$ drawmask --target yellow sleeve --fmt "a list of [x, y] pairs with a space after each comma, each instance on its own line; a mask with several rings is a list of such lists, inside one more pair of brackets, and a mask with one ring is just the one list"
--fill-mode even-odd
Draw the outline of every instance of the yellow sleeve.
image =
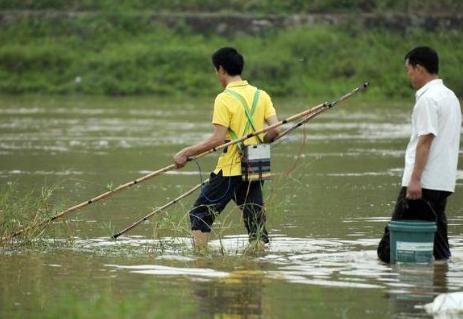
[[230, 126], [231, 115], [225, 103], [224, 104], [224, 99], [222, 94], [219, 94], [216, 98], [214, 104], [214, 109], [213, 113], [212, 122], [214, 124], [218, 124], [225, 127], [229, 128]]
[[262, 91], [262, 97], [264, 104], [264, 119], [268, 119], [270, 117], [274, 115], [276, 115], [276, 111], [274, 107], [271, 99], [269, 95], [264, 91]]

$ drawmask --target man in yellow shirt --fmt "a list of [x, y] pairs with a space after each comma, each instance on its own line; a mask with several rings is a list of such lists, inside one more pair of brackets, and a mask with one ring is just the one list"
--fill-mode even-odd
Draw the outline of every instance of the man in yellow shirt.
[[[216, 97], [212, 121], [213, 127], [213, 132], [211, 136], [202, 142], [183, 149], [173, 157], [177, 168], [183, 167], [189, 158], [211, 149], [228, 141], [252, 132], [261, 130], [265, 124], [270, 125], [278, 122], [275, 109], [269, 96], [266, 92], [256, 88], [240, 77], [245, 63], [243, 57], [235, 48], [226, 47], [218, 50], [212, 55], [212, 62], [216, 70], [217, 78], [225, 90]], [[250, 242], [263, 243], [269, 243], [268, 234], [265, 228], [265, 216], [261, 181], [243, 181], [241, 174], [241, 158], [240, 145], [234, 144], [225, 149], [219, 159], [215, 170], [211, 174], [209, 182], [203, 188], [190, 213], [191, 227], [195, 245], [199, 247], [206, 246], [215, 216], [223, 210], [230, 200], [234, 200], [243, 212], [243, 220], [249, 235]], [[245, 145], [271, 142], [278, 134], [278, 129], [269, 130], [264, 136], [255, 137], [245, 140]]]

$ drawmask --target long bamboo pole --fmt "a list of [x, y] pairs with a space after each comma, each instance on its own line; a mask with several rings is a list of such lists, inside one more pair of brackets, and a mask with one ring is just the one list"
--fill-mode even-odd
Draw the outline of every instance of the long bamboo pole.
[[[220, 145], [188, 159], [190, 161], [198, 159], [229, 146], [243, 142], [245, 140], [264, 133], [288, 123], [311, 116], [311, 115], [320, 113], [324, 110], [332, 108], [337, 104], [345, 100], [363, 90], [367, 88], [368, 84], [366, 81], [363, 85], [354, 89], [333, 102], [325, 102], [305, 110], [258, 131], [250, 133], [242, 137]], [[1, 241], [7, 241], [33, 228], [43, 227], [55, 220], [62, 217], [67, 214], [87, 206], [98, 201], [108, 198], [114, 194], [130, 187], [176, 168], [175, 164], [170, 164], [170, 165], [152, 172], [135, 180], [120, 185], [113, 190], [108, 191], [64, 210], [45, 220], [36, 225], [32, 225], [18, 230], [2, 238]]]
[[322, 108], [319, 109], [303, 118], [294, 125], [279, 134], [274, 140], [279, 139], [286, 135], [295, 129], [306, 123], [320, 114], [332, 108], [350, 97], [355, 95], [367, 89], [369, 83], [365, 82], [363, 85], [353, 90], [345, 95], [334, 101], [330, 103], [326, 104], [326, 106]]
[[199, 184], [198, 184], [181, 195], [170, 201], [164, 205], [155, 209], [151, 212], [145, 216], [139, 219], [119, 232], [112, 235], [111, 237], [112, 239], [116, 239], [123, 234], [127, 232], [143, 222], [147, 220], [154, 215], [164, 210], [170, 206], [176, 203], [182, 199], [190, 195], [191, 194], [207, 182], [209, 180], [205, 180], [205, 181]]
[[28, 226], [18, 230], [2, 238], [1, 237], [1, 241], [7, 241], [23, 233], [35, 228], [45, 227], [48, 224], [59, 218], [60, 218], [69, 213], [75, 211], [79, 209], [87, 206], [95, 202], [108, 198], [112, 195], [134, 185], [142, 182], [148, 179], [159, 175], [163, 173], [171, 170], [175, 168], [175, 163], [155, 171], [149, 174], [127, 183], [121, 185], [112, 190], [106, 192], [64, 210], [56, 214], [49, 218], [44, 220], [37, 224]]

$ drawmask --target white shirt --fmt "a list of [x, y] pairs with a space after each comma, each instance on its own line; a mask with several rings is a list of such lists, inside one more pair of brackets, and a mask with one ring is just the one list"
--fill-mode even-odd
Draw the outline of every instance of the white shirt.
[[408, 186], [413, 170], [415, 162], [416, 150], [417, 143], [420, 136], [430, 134], [434, 135], [427, 162], [423, 171], [421, 180], [422, 188], [436, 190], [454, 192], [455, 188], [459, 150], [461, 123], [461, 109], [458, 99], [453, 92], [444, 85], [441, 79], [435, 79], [426, 84], [416, 92], [416, 102], [412, 113], [411, 136], [405, 155], [405, 166], [402, 181], [402, 186]]

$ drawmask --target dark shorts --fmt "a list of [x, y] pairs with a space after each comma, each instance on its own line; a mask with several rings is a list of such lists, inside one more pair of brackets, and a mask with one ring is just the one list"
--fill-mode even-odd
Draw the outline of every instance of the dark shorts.
[[[434, 248], [433, 255], [436, 260], [448, 259], [451, 255], [449, 247], [447, 229], [447, 219], [445, 211], [447, 197], [451, 194], [450, 192], [433, 190], [426, 189], [422, 189], [422, 198], [418, 200], [410, 200], [406, 199], [406, 187], [402, 187], [399, 194], [391, 220], [404, 220], [408, 219], [421, 220], [436, 221], [437, 229], [434, 240]], [[378, 246], [377, 252], [379, 259], [385, 262], [390, 262], [389, 230], [387, 225], [383, 236]]]
[[241, 176], [223, 176], [221, 171], [217, 174], [211, 173], [209, 181], [203, 188], [191, 211], [189, 212], [191, 225], [191, 230], [198, 230], [202, 232], [210, 232], [215, 218], [225, 207], [232, 200], [238, 205], [243, 214], [243, 222], [248, 232], [250, 241], [258, 239], [269, 243], [268, 234], [265, 228], [265, 222], [266, 220], [263, 201], [262, 190], [263, 182], [244, 182]]

